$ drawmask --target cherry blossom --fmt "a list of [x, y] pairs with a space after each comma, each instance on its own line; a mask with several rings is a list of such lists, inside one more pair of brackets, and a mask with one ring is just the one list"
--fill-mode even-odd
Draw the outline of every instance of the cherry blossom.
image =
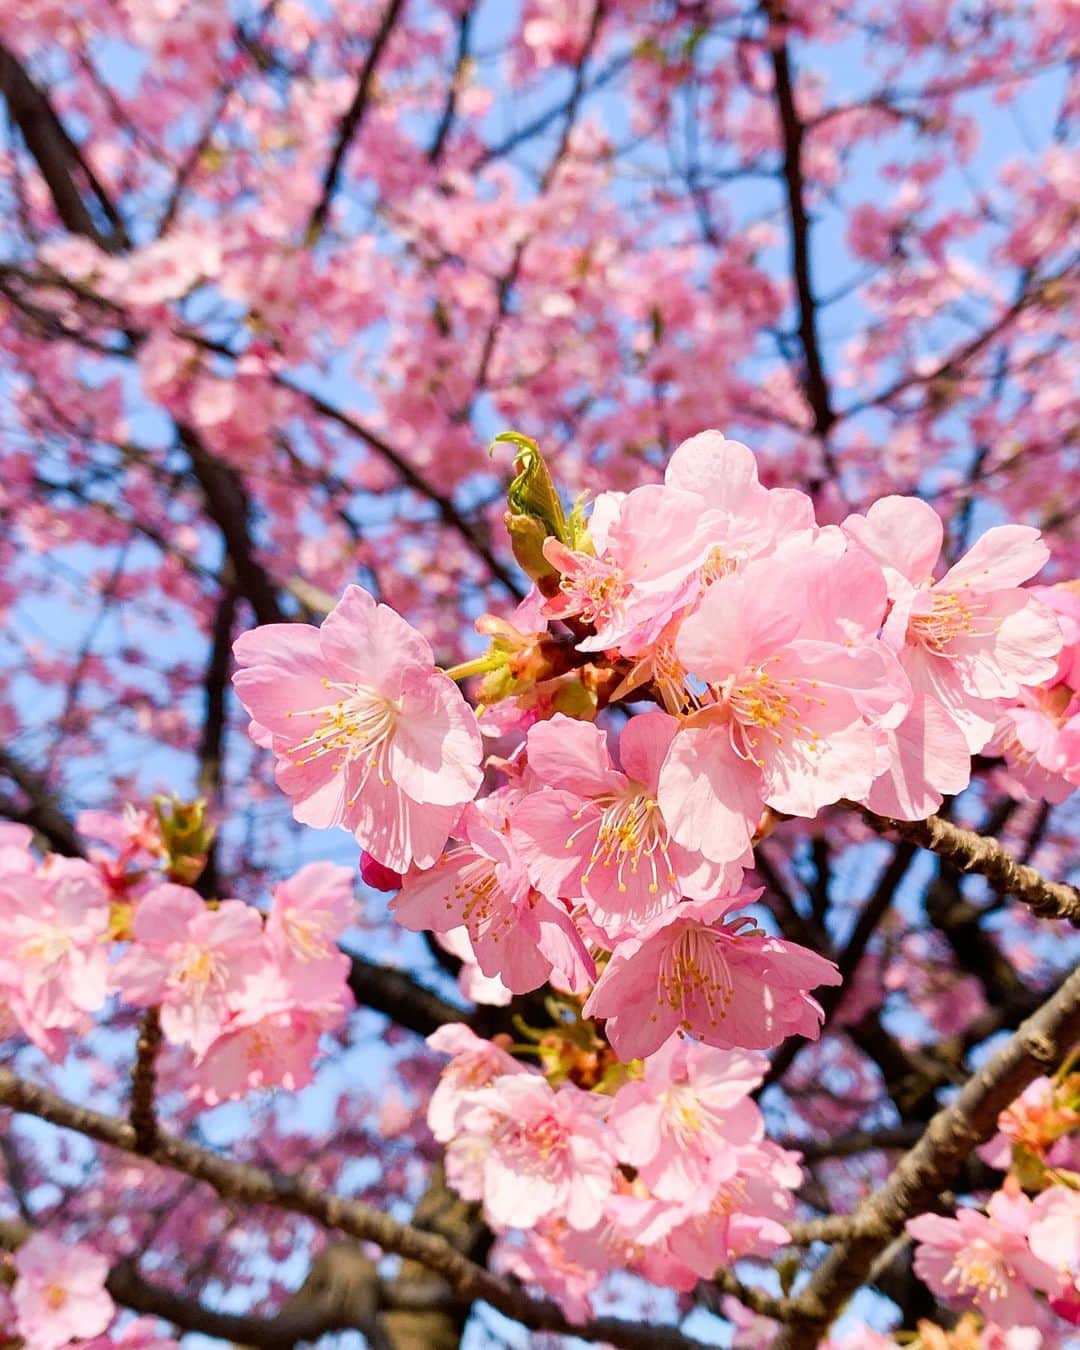
[[480, 783], [480, 738], [475, 718], [452, 682], [435, 670], [431, 648], [419, 633], [360, 587], [351, 586], [317, 631], [272, 624], [241, 636], [234, 649], [240, 667], [233, 684], [255, 722], [270, 736], [280, 786], [293, 800], [297, 820], [320, 828], [339, 824], [352, 830], [368, 852], [389, 869], [404, 871], [412, 861], [431, 866], [465, 803], [471, 799]]
[[220, 1032], [244, 986], [265, 961], [262, 922], [256, 911], [238, 900], [225, 900], [215, 909], [208, 909], [202, 899], [187, 887], [170, 884], [157, 887], [140, 900], [133, 921], [133, 943], [114, 968], [113, 979], [123, 999], [144, 1006], [162, 1003], [161, 1022], [166, 1036], [177, 1044], [189, 1045], [197, 1055], [205, 1051]]
[[69, 1244], [45, 1232], [32, 1234], [19, 1248], [14, 1259], [16, 1280], [12, 1296], [17, 1330], [27, 1345], [42, 1350], [56, 1350], [74, 1340], [87, 1340], [104, 1331], [114, 1316], [116, 1306], [104, 1287], [108, 1271], [107, 1258], [86, 1243]]
[[710, 898], [737, 885], [742, 869], [721, 867], [673, 841], [657, 799], [659, 771], [677, 728], [676, 720], [659, 712], [635, 716], [623, 730], [618, 747], [622, 771], [615, 768], [607, 747], [607, 735], [592, 724], [577, 722], [560, 714], [530, 729], [526, 743], [529, 767], [546, 790], [528, 794], [512, 813], [512, 837], [534, 884], [546, 894], [583, 899], [592, 919], [614, 940], [633, 934], [638, 928], [685, 897]]
[[734, 911], [756, 899], [759, 892], [745, 892], [712, 900], [687, 902], [647, 924], [636, 938], [621, 944], [602, 972], [584, 1008], [586, 1015], [606, 1018], [605, 1031], [615, 1050], [624, 1059], [646, 1056], [659, 1049], [675, 1032], [685, 1031], [719, 1048], [767, 1049], [792, 1034], [816, 1037], [822, 1011], [807, 991], [821, 984], [839, 984], [839, 975], [830, 961], [785, 940], [767, 936], [748, 915], [735, 916]]

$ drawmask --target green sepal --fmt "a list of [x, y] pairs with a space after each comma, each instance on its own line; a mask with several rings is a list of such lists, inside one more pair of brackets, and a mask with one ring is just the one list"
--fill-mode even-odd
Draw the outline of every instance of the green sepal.
[[517, 471], [508, 488], [505, 522], [515, 558], [530, 578], [538, 581], [555, 573], [555, 569], [543, 555], [543, 546], [547, 538], [552, 537], [571, 547], [567, 521], [557, 488], [536, 441], [522, 433], [507, 431], [495, 436], [491, 449], [502, 442], [517, 446], [514, 464]]

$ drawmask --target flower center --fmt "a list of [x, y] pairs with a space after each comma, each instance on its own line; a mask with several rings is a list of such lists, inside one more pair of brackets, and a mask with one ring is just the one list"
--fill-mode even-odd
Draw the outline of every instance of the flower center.
[[18, 949], [19, 955], [24, 960], [49, 968], [61, 962], [74, 948], [75, 944], [70, 934], [65, 928], [58, 925], [42, 925], [34, 934], [23, 942]]
[[987, 605], [970, 593], [963, 594], [931, 592], [932, 607], [929, 613], [912, 613], [908, 626], [908, 636], [910, 640], [923, 646], [936, 655], [948, 656], [951, 644], [958, 639], [987, 636], [996, 630], [997, 624], [982, 617]]
[[1009, 1290], [1009, 1280], [1013, 1272], [1000, 1253], [984, 1240], [980, 1238], [958, 1251], [951, 1268], [944, 1278], [944, 1284], [954, 1284], [959, 1293], [971, 1296], [984, 1296], [992, 1301], [1006, 1296]]
[[210, 948], [190, 944], [184, 948], [174, 969], [173, 980], [198, 999], [210, 984], [219, 985], [224, 983], [224, 968], [219, 956]]
[[763, 740], [780, 747], [791, 741], [801, 741], [808, 752], [815, 753], [820, 749], [820, 738], [806, 720], [814, 707], [826, 707], [828, 701], [811, 692], [819, 687], [818, 681], [772, 676], [766, 668], [779, 658], [774, 657], [751, 669], [732, 677], [725, 691], [727, 705], [731, 712], [730, 735], [732, 747], [737, 755], [761, 768], [766, 766], [762, 756]]
[[[670, 837], [657, 801], [643, 789], [635, 785], [622, 793], [598, 797], [595, 802], [602, 807], [598, 832], [582, 882], [588, 884], [596, 866], [615, 867], [619, 893], [627, 892], [626, 874], [636, 877], [644, 857], [650, 878], [647, 889], [654, 894], [660, 890], [661, 874], [668, 883], [674, 883], [676, 878], [669, 851]], [[579, 830], [566, 841], [569, 848]], [[658, 870], [657, 857], [663, 866]]]
[[64, 1307], [68, 1300], [68, 1291], [61, 1284], [53, 1283], [46, 1287], [44, 1291], [45, 1302], [51, 1311], [57, 1311]]
[[[457, 873], [451, 898], [446, 901], [448, 910], [459, 906], [463, 922], [474, 940], [481, 934], [497, 942], [513, 926], [514, 918], [511, 906], [507, 903], [491, 860], [482, 856], [476, 856]], [[453, 850], [446, 855], [448, 861], [463, 854], [471, 854], [471, 849]]]
[[287, 716], [318, 719], [306, 738], [293, 747], [291, 753], [296, 764], [307, 764], [328, 755], [332, 760], [331, 771], [335, 773], [358, 760], [364, 761], [360, 782], [349, 804], [355, 803], [371, 769], [375, 770], [384, 786], [389, 786], [388, 755], [399, 713], [396, 703], [368, 686], [330, 681], [324, 678], [322, 682], [325, 687], [340, 694], [337, 701], [306, 710], [290, 711]]
[[303, 916], [288, 912], [283, 916], [282, 926], [288, 945], [298, 959], [305, 962], [325, 957], [332, 952], [333, 946], [327, 935], [332, 925], [332, 917], [327, 910], [314, 910]]
[[734, 984], [725, 952], [726, 945], [742, 935], [764, 936], [751, 917], [743, 916], [728, 923], [719, 931], [696, 922], [683, 923], [666, 947], [660, 960], [657, 992], [659, 1001], [683, 1013], [682, 1028], [688, 1030], [704, 1016], [714, 1028], [725, 1015], [734, 995]]
[[697, 1137], [711, 1124], [710, 1113], [694, 1090], [688, 1084], [670, 1086], [662, 1095], [668, 1127], [680, 1145], [685, 1146], [696, 1141]]
[[609, 622], [621, 612], [622, 605], [630, 591], [630, 586], [618, 568], [602, 559], [587, 558], [579, 571], [562, 574], [559, 585], [560, 589], [573, 604], [575, 612], [586, 622], [599, 627]]
[[511, 1133], [511, 1143], [514, 1151], [545, 1163], [560, 1156], [565, 1152], [568, 1142], [566, 1128], [549, 1112], [545, 1112], [523, 1123], [513, 1125]]

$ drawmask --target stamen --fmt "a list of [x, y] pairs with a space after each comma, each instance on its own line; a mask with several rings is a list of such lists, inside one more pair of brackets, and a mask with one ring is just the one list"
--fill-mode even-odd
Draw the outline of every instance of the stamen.
[[933, 609], [929, 614], [914, 614], [908, 624], [908, 637], [941, 657], [949, 657], [952, 643], [959, 638], [986, 637], [997, 631], [1000, 622], [985, 617], [986, 601], [969, 592], [962, 594], [955, 592], [931, 592]]
[[331, 772], [337, 773], [344, 767], [363, 761], [361, 773], [348, 804], [355, 805], [373, 769], [385, 787], [389, 785], [388, 757], [399, 711], [397, 705], [377, 691], [366, 686], [323, 680], [324, 686], [343, 695], [337, 701], [308, 709], [289, 711], [288, 717], [317, 718], [319, 722], [306, 738], [292, 748], [291, 753], [296, 764], [307, 764], [326, 756], [332, 757]]
[[[624, 894], [628, 889], [627, 876], [636, 877], [644, 858], [649, 875], [648, 892], [658, 894], [662, 884], [674, 884], [676, 876], [670, 853], [670, 835], [657, 802], [641, 785], [634, 784], [620, 794], [608, 794], [594, 799], [601, 810], [598, 832], [583, 878], [585, 885], [590, 881], [596, 866], [615, 867], [618, 890]], [[595, 823], [591, 820], [571, 835], [567, 842], [569, 848], [578, 835]]]

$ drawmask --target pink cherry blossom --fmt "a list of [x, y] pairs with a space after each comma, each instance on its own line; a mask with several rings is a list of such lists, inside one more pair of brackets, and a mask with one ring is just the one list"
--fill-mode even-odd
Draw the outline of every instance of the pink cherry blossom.
[[633, 934], [637, 928], [684, 897], [705, 898], [730, 891], [741, 879], [741, 866], [719, 866], [673, 842], [656, 798], [660, 769], [678, 725], [674, 717], [659, 712], [637, 715], [624, 727], [618, 747], [622, 770], [615, 769], [607, 744], [607, 734], [595, 726], [559, 715], [530, 729], [527, 739], [529, 766], [546, 790], [528, 793], [512, 813], [512, 838], [535, 886], [547, 895], [583, 900], [591, 917], [613, 941]]
[[633, 1080], [618, 1089], [608, 1118], [620, 1160], [632, 1164], [655, 1197], [685, 1203], [735, 1176], [739, 1169], [740, 1147], [763, 1138], [763, 1121], [750, 1093], [760, 1084], [768, 1065], [764, 1056], [736, 1051], [724, 1051], [674, 1038], [645, 1060], [644, 1080]]
[[670, 487], [648, 484], [627, 494], [603, 493], [597, 500], [588, 526], [592, 551], [571, 550], [554, 538], [544, 542], [544, 555], [560, 574], [559, 594], [545, 603], [542, 612], [547, 619], [579, 618], [597, 631], [579, 642], [580, 650], [599, 651], [620, 646], [633, 653], [658, 633], [710, 551], [711, 516], [702, 497]]
[[168, 883], [148, 892], [138, 903], [133, 922], [133, 943], [114, 969], [113, 980], [123, 999], [140, 1006], [161, 1003], [161, 1026], [167, 1038], [176, 1044], [189, 1045], [196, 1055], [204, 1052], [219, 1033], [245, 984], [268, 960], [260, 915], [241, 901], [226, 900], [213, 910], [190, 888]]
[[270, 735], [279, 785], [293, 800], [296, 819], [319, 828], [340, 825], [353, 831], [364, 848], [386, 867], [403, 873], [412, 862], [429, 867], [437, 858], [461, 809], [480, 785], [481, 740], [475, 717], [452, 681], [435, 669], [432, 651], [424, 638], [387, 606], [378, 604], [364, 589], [351, 585], [318, 630], [294, 625], [268, 625], [241, 636], [234, 646], [240, 669], [234, 677], [235, 689], [256, 724]]
[[197, 1056], [192, 1076], [193, 1092], [210, 1105], [245, 1096], [249, 1091], [279, 1086], [294, 1092], [312, 1082], [321, 1035], [338, 1027], [354, 1001], [342, 979], [329, 982], [317, 1002], [309, 989], [305, 997], [298, 997], [289, 979], [270, 967], [251, 980], [233, 1000], [230, 1014], [220, 1030]]
[[497, 1078], [516, 1073], [534, 1073], [527, 1066], [516, 1060], [502, 1047], [478, 1036], [462, 1023], [451, 1023], [441, 1027], [427, 1038], [427, 1043], [433, 1050], [453, 1056], [443, 1070], [429, 1104], [428, 1125], [437, 1140], [446, 1143], [457, 1133], [478, 1089], [490, 1086]]
[[20, 1246], [14, 1257], [16, 1281], [12, 1297], [18, 1334], [23, 1337], [28, 1350], [56, 1350], [74, 1340], [88, 1339], [102, 1333], [113, 1318], [116, 1306], [104, 1287], [110, 1265], [105, 1256], [83, 1243], [68, 1243], [39, 1231]]
[[652, 1054], [678, 1031], [687, 1031], [707, 1044], [723, 1048], [766, 1049], [793, 1034], [816, 1038], [823, 1013], [808, 991], [819, 985], [841, 982], [834, 963], [788, 941], [766, 936], [748, 916], [733, 917], [734, 910], [753, 901], [761, 892], [746, 892], [707, 901], [690, 901], [660, 915], [636, 937], [618, 946], [585, 1004], [584, 1015], [606, 1018], [606, 1036], [623, 1061]]
[[1060, 1311], [1074, 1321], [1072, 1310], [1080, 1304], [1080, 1192], [1066, 1186], [1054, 1185], [1037, 1196], [1032, 1205], [1028, 1242], [1034, 1256], [1064, 1277], [1065, 1288], [1057, 1294], [1064, 1306]]
[[803, 492], [786, 488], [767, 489], [759, 483], [757, 459], [747, 446], [711, 429], [684, 440], [673, 452], [665, 469], [665, 483], [671, 487], [698, 494], [715, 514], [710, 520], [711, 547], [706, 566], [713, 576], [726, 574], [750, 559], [770, 551], [781, 538], [815, 527], [813, 501]]
[[933, 576], [943, 540], [943, 524], [933, 508], [917, 499], [888, 497], [875, 502], [864, 516], [849, 516], [843, 527], [850, 537], [882, 565], [888, 582], [891, 607], [883, 636], [898, 654], [917, 696], [909, 722], [896, 731], [892, 768], [864, 799], [873, 809], [905, 818], [919, 818], [939, 803], [942, 795], [965, 786], [971, 769], [955, 731], [961, 734], [968, 754], [980, 751], [992, 737], [997, 719], [992, 700], [1017, 697], [1023, 688], [1052, 678], [1063, 638], [1054, 615], [1031, 592], [1019, 589], [1045, 562], [1049, 553], [1035, 529], [1012, 525], [992, 527], [938, 582]]
[[1002, 709], [992, 743], [1005, 757], [1012, 775], [1032, 796], [1056, 803], [1064, 801], [1080, 783], [1080, 595], [1071, 586], [1031, 587], [1031, 592], [1055, 614], [1062, 631], [1063, 643], [1054, 675], [1040, 686], [1021, 688], [1017, 702]]
[[1027, 1238], [1034, 1216], [1032, 1203], [1024, 1194], [999, 1191], [991, 1198], [986, 1215], [972, 1208], [958, 1208], [955, 1219], [926, 1214], [907, 1222], [907, 1232], [916, 1240], [915, 1271], [937, 1296], [951, 1305], [976, 1307], [990, 1321], [1005, 1326], [1034, 1324], [1040, 1317], [1032, 1290], [1054, 1293], [1062, 1284], [1055, 1270], [1031, 1251]]
[[325, 995], [344, 980], [348, 970], [348, 959], [338, 948], [338, 940], [354, 920], [357, 908], [353, 890], [353, 874], [349, 869], [329, 863], [312, 863], [303, 867], [292, 877], [275, 888], [265, 928], [268, 949], [297, 997]]
[[483, 1163], [483, 1204], [489, 1221], [500, 1227], [528, 1228], [547, 1215], [558, 1213], [572, 1229], [586, 1229], [594, 1224], [602, 1202], [612, 1189], [614, 1163], [609, 1136], [601, 1122], [611, 1102], [565, 1083], [555, 1090], [539, 1076], [517, 1074], [498, 1078], [474, 1097], [479, 1108], [492, 1116], [490, 1148]]
[[870, 789], [881, 732], [865, 718], [857, 692], [880, 677], [881, 663], [872, 647], [798, 638], [807, 614], [806, 592], [791, 569], [764, 558], [720, 579], [707, 589], [697, 609], [683, 622], [674, 650], [685, 672], [706, 684], [706, 691], [672, 743], [659, 778], [659, 801], [676, 841], [719, 862], [733, 862], [744, 854], [764, 806], [806, 817], [845, 796], [859, 798]]
[[556, 969], [574, 988], [579, 988], [595, 974], [595, 967], [563, 904], [535, 891], [505, 827], [505, 811], [492, 802], [486, 815], [475, 805], [466, 810], [457, 829], [463, 843], [450, 849], [436, 867], [407, 878], [389, 908], [401, 924], [417, 931], [445, 932], [464, 925], [481, 971], [488, 976], [498, 976], [510, 991], [521, 993], [540, 986]]
[[0, 957], [0, 988], [6, 990], [16, 1016], [35, 1039], [47, 1039], [50, 1031], [78, 1026], [104, 1005], [107, 991], [107, 951], [104, 940], [109, 920], [109, 898], [94, 867], [79, 860], [55, 858], [35, 871], [9, 871], [0, 877], [0, 919], [6, 934]]

